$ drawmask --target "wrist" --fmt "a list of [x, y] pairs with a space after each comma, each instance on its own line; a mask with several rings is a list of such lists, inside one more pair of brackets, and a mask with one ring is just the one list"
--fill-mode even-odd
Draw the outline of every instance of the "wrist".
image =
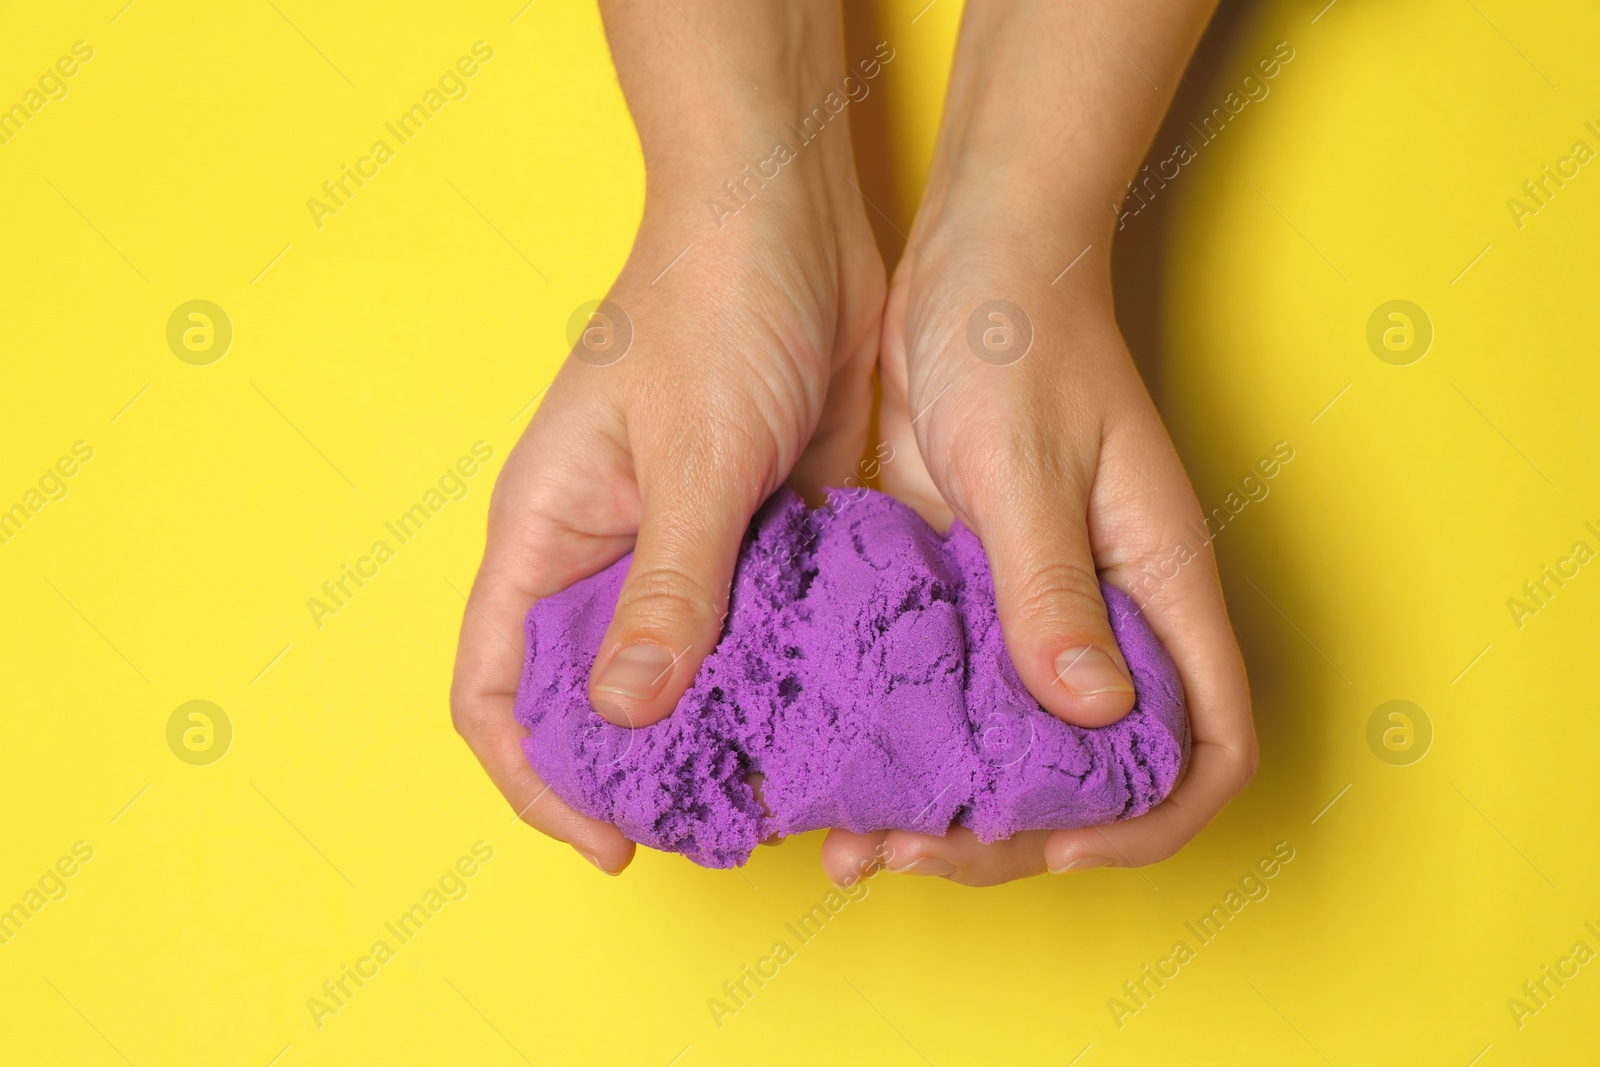
[[[1101, 151], [1060, 124], [978, 86], [957, 115], [946, 121], [913, 233], [934, 241], [955, 223], [972, 242], [1008, 244], [1022, 253], [1054, 234], [1075, 245], [1071, 253], [1093, 245], [1092, 252], [1080, 266], [1094, 266], [1095, 251], [1107, 254], [1127, 180], [1122, 162], [1113, 152]], [[1053, 258], [1063, 250], [1052, 247], [1045, 252]]]
[[1170, 100], [1172, 90], [1208, 16], [1213, 0], [1120, 0], [1116, 3], [1059, 4], [1053, 0], [1012, 0], [966, 7], [924, 210], [931, 224], [948, 217], [989, 217], [1002, 234], [1021, 237], [1047, 229], [1107, 249], [1116, 227], [1118, 210]]
[[[789, 0], [774, 4], [750, 4], [748, 0], [675, 0], [667, 4], [601, 0], [618, 75], [637, 130], [650, 184], [662, 189], [691, 184], [720, 184], [747, 163], [753, 170], [784, 143], [791, 154], [824, 157], [813, 162], [832, 162], [849, 148], [844, 109], [865, 89], [844, 65], [842, 24], [837, 0]], [[824, 127], [843, 127], [821, 137]]]

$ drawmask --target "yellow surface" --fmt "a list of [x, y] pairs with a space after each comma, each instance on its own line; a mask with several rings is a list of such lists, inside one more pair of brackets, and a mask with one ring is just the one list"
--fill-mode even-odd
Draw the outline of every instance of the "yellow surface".
[[[40, 905], [0, 948], [6, 1062], [639, 1064], [1004, 1063], [1530, 1064], [1592, 1062], [1600, 966], [1570, 959], [1600, 948], [1593, 824], [1600, 566], [1586, 564], [1519, 627], [1506, 602], [1600, 529], [1595, 342], [1600, 170], [1587, 165], [1519, 228], [1506, 201], [1600, 127], [1599, 18], [1583, 5], [1266, 3], [1230, 9], [1180, 92], [1175, 126], [1208, 113], [1280, 39], [1296, 57], [1127, 231], [1160, 271], [1119, 268], [1122, 308], [1205, 507], [1220, 506], [1256, 460], [1286, 440], [1295, 457], [1217, 541], [1255, 692], [1263, 768], [1251, 790], [1177, 859], [1144, 871], [1103, 871], [976, 892], [934, 881], [875, 879], [803, 945], [785, 926], [827, 898], [814, 835], [761, 853], [742, 876], [648, 853], [615, 882], [517, 824], [448, 725], [446, 693], [458, 616], [478, 556], [491, 480], [561, 357], [571, 309], [604, 293], [641, 211], [642, 166], [591, 3], [575, 0], [407, 6], [106, 0], [20, 7], [0, 37], [0, 101], [19, 100], [79, 40], [94, 54], [0, 151], [4, 389], [0, 402], [0, 507], [19, 502], [78, 441], [93, 452], [0, 550], [5, 741], [0, 748], [0, 905]], [[898, 49], [875, 106], [895, 133], [902, 228], [928, 155], [959, 5], [912, 0], [883, 9], [878, 32]], [[480, 40], [494, 57], [319, 230], [305, 204]], [[319, 628], [305, 605], [482, 440], [493, 456], [436, 515]], [[1409, 367], [1381, 362], [1365, 343], [1368, 315], [1395, 298], [1420, 305], [1435, 327], [1431, 350]], [[168, 317], [196, 298], [224, 308], [234, 339], [219, 362], [190, 366], [167, 346]], [[1434, 735], [1423, 760], [1396, 767], [1368, 748], [1368, 718], [1391, 699], [1420, 706]], [[234, 735], [221, 761], [191, 766], [168, 747], [168, 719], [192, 699], [220, 706]], [[1208, 945], [1188, 929], [1281, 842], [1294, 856]], [[795, 956], [719, 1029], [706, 1003], [781, 940]], [[1194, 956], [1133, 1012], [1107, 1006], [1183, 940]], [[375, 974], [319, 1026], [307, 1002], [358, 963]], [[404, 944], [385, 928], [443, 880], [428, 924]], [[1539, 1006], [1522, 989], [1548, 966], [1577, 972]], [[393, 958], [361, 964], [381, 939]]]

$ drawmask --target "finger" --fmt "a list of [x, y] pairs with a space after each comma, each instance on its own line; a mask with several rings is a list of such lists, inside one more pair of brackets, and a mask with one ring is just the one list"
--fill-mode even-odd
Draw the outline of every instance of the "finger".
[[596, 712], [615, 725], [642, 727], [668, 716], [719, 639], [737, 554], [753, 511], [766, 492], [735, 465], [724, 460], [711, 446], [642, 448], [636, 453], [642, 518], [631, 563], [590, 677], [589, 698]]
[[1190, 765], [1169, 799], [1146, 814], [1119, 824], [1054, 833], [1046, 851], [1051, 870], [1080, 869], [1101, 865], [1140, 866], [1166, 859], [1199, 833], [1252, 779], [1259, 759], [1246, 674], [1221, 591], [1214, 555], [1199, 510], [1165, 434], [1157, 427], [1124, 439], [1119, 453], [1125, 461], [1127, 485], [1147, 487], [1148, 528], [1166, 531], [1170, 542], [1146, 551], [1164, 564], [1180, 559], [1176, 574], [1133, 558], [1107, 573], [1122, 586], [1136, 590], [1144, 618], [1171, 655], [1182, 680], [1192, 736]]
[[631, 860], [636, 848], [617, 828], [579, 814], [560, 800], [535, 773], [520, 745], [527, 732], [514, 721], [513, 703], [523, 664], [525, 639], [522, 622], [535, 597], [526, 582], [526, 568], [513, 567], [492, 541], [465, 607], [451, 691], [451, 708], [454, 725], [518, 817], [541, 832], [571, 845], [593, 864], [609, 874], [619, 873]]
[[[849, 354], [845, 361], [834, 367], [816, 426], [787, 480], [807, 501], [821, 501], [825, 487], [850, 486], [852, 477], [860, 481], [862, 456], [866, 450], [873, 401], [872, 374], [879, 346], [878, 317], [872, 316], [864, 333], [855, 337], [846, 336], [846, 324], [857, 320], [847, 307], [839, 313], [837, 345]], [[847, 301], [876, 299], [874, 310], [882, 304], [881, 282], [879, 289], [844, 294]]]
[[944, 393], [935, 389], [931, 399], [923, 402], [916, 413], [912, 412], [906, 355], [905, 320], [910, 285], [904, 279], [910, 268], [903, 259], [889, 294], [883, 322], [878, 381], [881, 393], [878, 410], [878, 433], [888, 453], [881, 468], [880, 483], [883, 491], [909, 506], [933, 527], [943, 532], [949, 529], [953, 513], [931, 477], [916, 437], [916, 423], [929, 419]]
[[1194, 837], [1244, 788], [1253, 773], [1253, 761], [1237, 750], [1213, 743], [1195, 742], [1187, 775], [1165, 801], [1145, 814], [1124, 822], [1052, 833], [1044, 849], [1046, 863], [1053, 874], [1105, 866], [1142, 867], [1168, 858]]
[[969, 485], [961, 497], [971, 501], [970, 525], [983, 544], [992, 571], [999, 617], [1007, 649], [1023, 684], [1042, 706], [1069, 724], [1098, 728], [1116, 721], [1133, 709], [1134, 687], [1124, 658], [1112, 634], [1100, 588], [1087, 527], [1087, 502], [1093, 476], [1093, 445], [1088, 463], [1058, 458], [1075, 446], [1058, 446], [1050, 434], [1023, 432], [1017, 437], [1028, 454], [1010, 457], [1010, 462], [990, 464], [980, 477], [967, 477]]
[[1003, 841], [984, 843], [971, 830], [953, 825], [943, 836], [937, 836], [898, 831], [889, 833], [884, 847], [890, 856], [886, 867], [892, 873], [938, 877], [973, 887], [991, 886], [1043, 873], [1045, 869], [1044, 846], [1050, 831], [1025, 831]]
[[870, 875], [880, 867], [887, 854], [883, 843], [888, 831], [875, 831], [863, 834], [841, 829], [831, 829], [824, 840], [819, 858], [823, 871], [836, 886], [848, 886]]

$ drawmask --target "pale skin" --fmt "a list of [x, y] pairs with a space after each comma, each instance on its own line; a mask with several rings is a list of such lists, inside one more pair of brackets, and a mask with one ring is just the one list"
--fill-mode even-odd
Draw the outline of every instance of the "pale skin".
[[[619, 830], [569, 809], [526, 764], [511, 707], [523, 661], [522, 618], [532, 603], [634, 551], [633, 562], [589, 681], [594, 710], [617, 725], [643, 727], [669, 715], [719, 636], [741, 535], [757, 506], [786, 481], [817, 503], [823, 486], [846, 484], [867, 450], [874, 368], [883, 387], [877, 427], [895, 457], [881, 466], [882, 486], [943, 530], [957, 517], [980, 536], [994, 574], [1002, 629], [1020, 678], [1045, 710], [1076, 726], [1103, 726], [1127, 714], [1135, 698], [1097, 586], [1097, 575], [1127, 589], [1146, 566], [1167, 559], [1202, 515], [1181, 463], [1124, 345], [1112, 312], [1109, 253], [1118, 204], [1146, 151], [1212, 7], [1210, 0], [972, 0], [965, 11], [931, 175], [891, 285], [873, 240], [846, 130], [829, 128], [719, 228], [706, 202], [839, 84], [847, 72], [837, 0], [600, 0], [609, 40], [646, 160], [646, 204], [636, 243], [608, 298], [630, 317], [635, 337], [626, 356], [609, 365], [569, 358], [502, 471], [491, 503], [486, 551], [464, 618], [452, 692], [453, 721], [520, 818], [616, 875], [636, 852]], [[1141, 602], [1183, 676], [1194, 744], [1188, 772], [1165, 802], [1138, 819], [1076, 830], [1030, 831], [987, 845], [959, 827], [940, 835], [829, 831], [820, 858], [828, 877], [844, 885], [879, 868], [985, 886], [1043, 873], [1157, 863], [1189, 842], [1251, 779], [1258, 759], [1247, 684], [1209, 545]], [[966, 338], [973, 309], [997, 298], [1023, 309], [1035, 331], [1028, 354], [1007, 366], [977, 358]]]

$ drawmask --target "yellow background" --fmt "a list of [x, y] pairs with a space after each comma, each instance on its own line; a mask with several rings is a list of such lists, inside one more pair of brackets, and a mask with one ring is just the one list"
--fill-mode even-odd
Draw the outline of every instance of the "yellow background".
[[[1600, 964], [1590, 963], [1519, 1029], [1505, 1003], [1600, 925], [1594, 826], [1600, 567], [1589, 565], [1519, 629], [1505, 603], [1600, 523], [1595, 344], [1600, 172], [1588, 166], [1519, 230], [1505, 202], [1600, 123], [1600, 17], [1582, 4], [1274, 2], [1229, 6], [1202, 47], [1152, 159], [1284, 39], [1296, 58], [1125, 232], [1117, 263], [1121, 315], [1205, 505], [1214, 507], [1280, 439], [1296, 456], [1217, 541], [1228, 597], [1252, 676], [1263, 759], [1255, 785], [1178, 858], [1144, 871], [1101, 871], [974, 892], [938, 881], [879, 877], [720, 1029], [706, 1004], [826, 894], [814, 835], [761, 852], [742, 875], [647, 852], [616, 881], [516, 823], [451, 729], [445, 700], [455, 638], [494, 475], [564, 353], [568, 314], [606, 291], [640, 217], [643, 168], [589, 0], [389, 5], [103, 1], [22, 6], [0, 36], [0, 104], [17, 99], [78, 39], [96, 54], [0, 154], [1, 507], [19, 500], [80, 439], [95, 455], [0, 553], [5, 740], [0, 749], [0, 908], [19, 900], [79, 840], [95, 854], [0, 952], [6, 1062], [716, 1064], [766, 1062], [1431, 1064], [1593, 1062]], [[886, 38], [898, 56], [853, 119], [891, 145], [897, 165], [869, 180], [904, 230], [929, 153], [960, 5], [909, 0], [852, 17], [854, 51]], [[496, 51], [455, 101], [319, 231], [304, 204], [480, 38]], [[495, 457], [342, 611], [315, 627], [304, 604], [479, 439]], [[1107, 1006], [1280, 840], [1296, 851], [1270, 888], [1119, 1028]], [[306, 1005], [480, 839], [495, 857], [320, 1030]], [[164, 340], [172, 309], [197, 297], [224, 307], [236, 334], [224, 359], [203, 368], [178, 361]], [[1420, 363], [1391, 367], [1366, 347], [1367, 316], [1391, 298], [1424, 307], [1436, 336]], [[220, 704], [235, 734], [219, 763], [190, 767], [167, 748], [167, 718], [192, 698]], [[1392, 767], [1367, 746], [1367, 718], [1391, 698], [1421, 706], [1435, 734], [1421, 762]]]

